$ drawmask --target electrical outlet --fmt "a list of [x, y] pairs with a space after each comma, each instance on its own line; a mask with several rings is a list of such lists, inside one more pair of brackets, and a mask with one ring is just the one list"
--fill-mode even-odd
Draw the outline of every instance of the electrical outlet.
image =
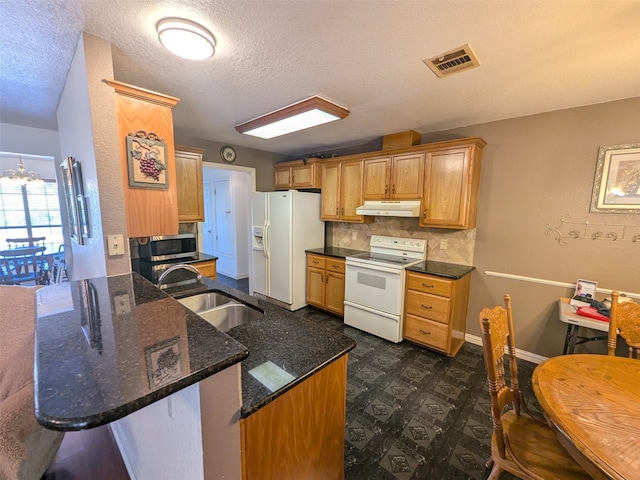
[[352, 240], [357, 240], [358, 235], [356, 231], [352, 232]]
[[124, 255], [125, 253], [124, 237], [123, 234], [116, 234], [114, 235], [108, 235], [107, 238], [108, 255], [111, 256]]
[[445, 239], [441, 239], [440, 242], [440, 249], [442, 250], [446, 250], [448, 247], [448, 241]]

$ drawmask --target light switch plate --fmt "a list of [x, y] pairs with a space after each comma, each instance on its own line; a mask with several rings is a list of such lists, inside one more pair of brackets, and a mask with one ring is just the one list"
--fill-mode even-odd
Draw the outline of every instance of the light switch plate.
[[124, 294], [118, 295], [114, 297], [114, 310], [117, 315], [123, 315], [131, 313], [131, 309], [130, 300], [129, 294]]
[[440, 249], [442, 250], [446, 250], [448, 247], [448, 241], [445, 239], [441, 239], [440, 242]]
[[123, 234], [116, 234], [114, 235], [108, 235], [107, 237], [108, 255], [111, 256], [124, 255], [125, 253], [124, 237]]

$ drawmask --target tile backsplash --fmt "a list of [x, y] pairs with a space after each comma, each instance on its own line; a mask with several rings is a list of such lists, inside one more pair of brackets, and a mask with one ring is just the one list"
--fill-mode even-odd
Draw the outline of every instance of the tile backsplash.
[[369, 243], [371, 235], [379, 235], [424, 239], [428, 242], [427, 253], [428, 260], [465, 265], [473, 265], [476, 229], [462, 230], [439, 229], [418, 227], [418, 218], [386, 217], [376, 217], [374, 223], [364, 224], [326, 222], [327, 236], [327, 246], [349, 248], [361, 250], [369, 250]]

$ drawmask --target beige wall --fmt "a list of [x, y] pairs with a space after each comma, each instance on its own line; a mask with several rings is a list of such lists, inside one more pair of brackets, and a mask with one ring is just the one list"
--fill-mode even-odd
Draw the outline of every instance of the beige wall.
[[[462, 232], [421, 229], [406, 220], [377, 219], [372, 225], [333, 224], [330, 228], [332, 245], [366, 249], [366, 241], [371, 233], [416, 236], [429, 239], [428, 259], [464, 263], [467, 257], [477, 269], [473, 272], [466, 332], [479, 336], [478, 315], [482, 307], [500, 304], [505, 293], [512, 295], [518, 348], [544, 356], [554, 356], [562, 353], [566, 326], [558, 320], [557, 297], [572, 295], [573, 288], [491, 276], [487, 271], [573, 284], [580, 278], [597, 281], [601, 288], [640, 293], [640, 243], [605, 240], [569, 240], [567, 246], [561, 246], [552, 235], [546, 235], [546, 225], [557, 226], [564, 215], [577, 222], [628, 224], [640, 228], [640, 214], [605, 214], [589, 212], [597, 156], [599, 146], [640, 142], [640, 97], [631, 99], [513, 119], [422, 135], [422, 143], [478, 136], [488, 141], [484, 150], [476, 230], [461, 236]], [[604, 351], [602, 342], [579, 346], [576, 350]], [[439, 238], [449, 238], [449, 252], [438, 251]], [[358, 241], [350, 240], [353, 231], [358, 232]]]
[[128, 252], [124, 255], [110, 257], [106, 255], [105, 235], [121, 233], [127, 238], [124, 204], [119, 155], [114, 93], [102, 80], [113, 77], [111, 46], [108, 42], [91, 35], [83, 34], [80, 38], [57, 110], [60, 151], [63, 158], [70, 156], [75, 157], [81, 165], [89, 218], [91, 236], [85, 240], [83, 246], [70, 241], [69, 269], [73, 280], [126, 273], [131, 271]]

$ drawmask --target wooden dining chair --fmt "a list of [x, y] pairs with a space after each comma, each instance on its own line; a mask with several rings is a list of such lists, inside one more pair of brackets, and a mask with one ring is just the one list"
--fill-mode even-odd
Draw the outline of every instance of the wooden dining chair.
[[0, 269], [1, 283], [9, 285], [19, 285], [30, 282], [34, 282], [41, 285], [44, 272], [44, 265], [46, 261], [43, 254], [46, 247], [29, 247], [17, 249], [14, 255], [9, 251], [3, 251], [3, 255], [0, 259]]
[[[554, 479], [554, 480], [587, 479], [591, 478], [571, 457], [556, 438], [554, 433], [544, 421], [533, 416], [526, 406], [523, 394], [519, 387], [510, 295], [504, 295], [505, 307], [497, 306], [491, 309], [486, 308], [481, 311], [479, 317], [482, 334], [485, 364], [489, 386], [493, 427], [491, 456], [486, 466], [492, 469], [487, 480], [497, 480], [505, 470], [522, 479], [531, 480]], [[509, 382], [507, 382], [507, 361]]]
[[629, 302], [619, 303], [619, 292], [613, 290], [612, 295], [608, 337], [608, 355], [615, 355], [618, 333], [625, 341], [628, 348], [628, 357], [633, 358], [640, 359], [640, 303]]

